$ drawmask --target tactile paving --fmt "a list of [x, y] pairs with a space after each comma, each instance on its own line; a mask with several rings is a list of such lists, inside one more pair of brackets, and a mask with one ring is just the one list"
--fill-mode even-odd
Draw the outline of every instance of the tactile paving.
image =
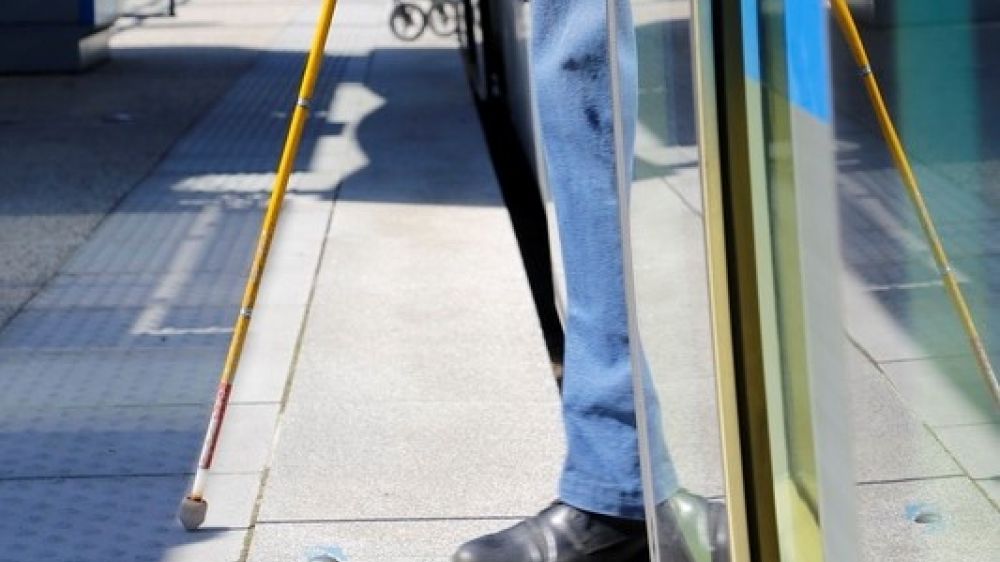
[[[154, 170], [119, 203], [41, 293], [0, 333], [0, 562], [51, 560], [62, 562], [140, 562], [191, 561], [234, 562], [240, 558], [245, 525], [256, 496], [257, 474], [242, 475], [240, 498], [218, 493], [214, 505], [241, 515], [229, 529], [205, 529], [195, 535], [182, 532], [173, 518], [199, 451], [221, 365], [269, 193], [318, 5], [303, 2], [301, 15], [194, 126]], [[345, 129], [331, 114], [337, 84], [348, 73], [367, 69], [368, 50], [347, 57], [358, 31], [350, 29], [333, 34], [287, 199], [282, 230], [271, 263], [293, 270], [296, 290], [307, 295], [312, 277], [301, 283], [300, 270], [313, 273], [340, 175], [341, 160], [324, 153]], [[253, 353], [290, 357], [304, 306], [281, 309], [278, 318], [295, 313], [297, 318], [281, 320], [282, 338], [268, 338]], [[255, 416], [236, 428], [269, 435], [277, 405], [239, 407], [241, 416]], [[238, 454], [219, 460], [229, 471], [258, 470]], [[261, 457], [255, 448], [241, 449], [244, 436], [237, 435], [226, 446]], [[282, 389], [287, 365], [261, 376], [274, 377]], [[224, 4], [206, 0], [199, 4], [231, 12]]]
[[[268, 172], [274, 170], [297, 94], [298, 76], [288, 72], [288, 68], [300, 68], [304, 59], [299, 51], [276, 51], [261, 59], [255, 66], [198, 125], [193, 132], [174, 148], [171, 159], [164, 163], [163, 170], [210, 173], [239, 173]], [[301, 141], [297, 169], [313, 169], [309, 160], [319, 137], [339, 133], [339, 127], [328, 120], [326, 110], [331, 106], [334, 87], [347, 66], [348, 58], [340, 56], [327, 58], [318, 79], [308, 124]]]
[[0, 419], [0, 479], [108, 475], [165, 474], [184, 474], [193, 470], [212, 404], [193, 406], [167, 406], [44, 408], [5, 412]]
[[261, 214], [255, 211], [225, 209], [222, 205], [204, 206], [201, 210], [184, 212], [172, 211], [115, 214], [107, 218], [89, 242], [80, 249], [62, 270], [67, 273], [102, 273], [122, 272], [126, 273], [180, 271], [225, 271], [233, 273], [245, 273], [249, 266], [255, 241], [260, 227]]
[[0, 541], [4, 546], [0, 550], [0, 562], [24, 562], [28, 560], [88, 561], [107, 560], [159, 560], [169, 543], [160, 537], [178, 534], [172, 526], [172, 511], [184, 490], [185, 477], [128, 479], [127, 480], [105, 479], [47, 480], [19, 482], [0, 482]]
[[[218, 510], [210, 510], [206, 526], [196, 533], [185, 532], [175, 520], [175, 511], [189, 481], [185, 476], [153, 477], [44, 479], [25, 481], [0, 481], [0, 562], [50, 561], [59, 562], [236, 562], [242, 546], [243, 534], [239, 529], [213, 523]], [[233, 485], [229, 482], [220, 492], [233, 493]]]
[[161, 273], [145, 272], [143, 273], [85, 274], [60, 275], [51, 281], [44, 292], [30, 302], [29, 308], [68, 308], [72, 307], [101, 308], [120, 307], [137, 308], [155, 305], [177, 307], [226, 306], [236, 307], [240, 303], [247, 275], [224, 272], [201, 272]]
[[141, 308], [104, 308], [28, 309], [21, 312], [0, 334], [0, 350], [12, 349], [65, 350], [89, 350], [96, 354], [106, 348], [132, 349], [141, 348], [171, 348], [209, 347], [224, 348], [230, 339], [235, 312], [232, 307], [173, 307], [152, 305]]
[[224, 360], [225, 348], [217, 347], [187, 348], [180, 354], [175, 349], [161, 350], [148, 349], [128, 351], [117, 350], [53, 352], [4, 350], [0, 367], [0, 379], [3, 383], [3, 391], [0, 395], [0, 424], [9, 412], [19, 409], [42, 411], [54, 408], [103, 406], [204, 404], [213, 399], [219, 371]]

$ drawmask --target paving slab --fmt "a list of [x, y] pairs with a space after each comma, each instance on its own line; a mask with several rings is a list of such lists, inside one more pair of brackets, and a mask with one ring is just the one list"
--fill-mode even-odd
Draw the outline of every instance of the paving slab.
[[937, 428], [935, 431], [938, 437], [972, 478], [982, 479], [996, 477], [1000, 477], [1000, 424], [975, 424]]
[[[665, 435], [682, 486], [697, 493], [709, 496], [723, 496], [722, 467], [711, 340], [703, 228], [699, 177], [695, 166], [694, 172], [684, 175], [673, 173], [632, 182], [632, 239], [640, 332], [660, 404]], [[697, 157], [688, 147], [661, 147], [653, 154], [646, 154], [657, 147], [657, 141], [650, 139], [646, 147], [637, 146], [638, 154], [650, 161], [655, 154], [663, 164], [682, 163]]]
[[[375, 50], [363, 81], [350, 86], [346, 93], [359, 102], [356, 113], [342, 117], [345, 134], [354, 135], [360, 152], [347, 153], [357, 164], [340, 187], [304, 331], [249, 554], [249, 560], [304, 557], [309, 547], [341, 545], [352, 556], [390, 559], [397, 551], [408, 560], [419, 559], [430, 541], [414, 544], [412, 522], [468, 525], [470, 530], [496, 528], [497, 517], [516, 518], [536, 511], [553, 499], [563, 449], [558, 398], [516, 245], [453, 45], [435, 40], [417, 48], [399, 48], [380, 25], [385, 15], [360, 2], [347, 19], [372, 29]], [[310, 529], [308, 522], [352, 521], [338, 540], [273, 538]], [[350, 545], [377, 535], [381, 544], [367, 555]], [[443, 559], [461, 539], [457, 535], [429, 555]]]
[[994, 507], [969, 479], [962, 477], [904, 482], [869, 484], [858, 487], [859, 505], [863, 507], [858, 520], [863, 560], [874, 562], [900, 562], [918, 560], [930, 562], [952, 562], [956, 560], [982, 562], [992, 562], [1000, 548], [1000, 516]]
[[532, 513], [553, 499], [563, 451], [556, 407], [541, 409], [524, 404], [401, 402], [369, 404], [345, 404], [332, 400], [315, 400], [306, 408], [293, 396], [282, 420], [281, 430], [260, 515], [262, 521], [432, 517], [475, 517]]
[[[656, 379], [713, 377], [709, 306], [703, 223], [700, 215], [660, 177], [632, 183], [632, 207], [633, 249], [640, 332], [651, 368]], [[674, 179], [678, 185], [698, 185], [698, 177], [695, 173], [684, 182]], [[670, 402], [670, 396], [662, 396], [663, 402]], [[714, 409], [714, 397], [709, 400]]]
[[[218, 177], [214, 181], [218, 186], [212, 190], [200, 190], [195, 198], [184, 184], [187, 179], [168, 176], [172, 181], [169, 196], [161, 196], [157, 184], [142, 189], [126, 200], [129, 204], [143, 207], [141, 211], [130, 209], [127, 205], [106, 219], [91, 239], [69, 262], [47, 292], [31, 304], [38, 307], [135, 304], [168, 299], [174, 304], [231, 304], [239, 299], [259, 230], [270, 178], [261, 176], [255, 190], [240, 196], [240, 178], [228, 186]], [[269, 270], [268, 277], [282, 277], [281, 287], [298, 275], [311, 275], [317, 260], [331, 206], [330, 201], [317, 200], [317, 195], [293, 195], [286, 201], [273, 245], [273, 260], [280, 266]], [[281, 304], [303, 293], [300, 288], [288, 288], [284, 293], [276, 290], [262, 291], [262, 298]], [[321, 183], [328, 184], [329, 178], [295, 176], [299, 189], [311, 192]]]
[[1000, 478], [990, 478], [992, 479], [977, 480], [977, 484], [980, 486], [996, 507], [1000, 508]]
[[[77, 308], [98, 308], [160, 306], [196, 307], [203, 306], [227, 306], [238, 309], [247, 279], [246, 273], [210, 272], [195, 272], [65, 274], [54, 277], [47, 288], [27, 305], [26, 309]], [[307, 267], [293, 268], [277, 268], [267, 272], [258, 306], [302, 306], [306, 304], [315, 272]], [[314, 240], [312, 247], [321, 245]]]
[[668, 376], [662, 378], [656, 386], [661, 404], [664, 433], [678, 476], [681, 486], [693, 492], [709, 497], [724, 496], [723, 468], [716, 401], [715, 379], [711, 378], [672, 378]]
[[[4, 359], [0, 366], [0, 377], [5, 391], [0, 396], [0, 409], [9, 412], [16, 409], [33, 410], [71, 407], [205, 404], [209, 402], [217, 381], [217, 369], [207, 370], [205, 365], [221, 365], [226, 350], [218, 348], [187, 348], [182, 355], [173, 350], [105, 350], [98, 354], [90, 350], [52, 351], [45, 352], [33, 349], [17, 351], [4, 350]], [[47, 384], [38, 384], [41, 377]]]
[[240, 301], [245, 275], [221, 272], [180, 272], [158, 273], [145, 272], [141, 273], [100, 273], [59, 275], [54, 278], [43, 292], [28, 305], [29, 309], [75, 308], [101, 308], [124, 307], [135, 308], [150, 305], [169, 305], [189, 307], [212, 305], [223, 305], [236, 306]]
[[859, 294], [848, 290], [845, 300], [846, 313], [849, 333], [879, 362], [938, 357], [954, 357], [968, 354], [967, 339], [943, 287], [931, 285], [872, 291]]
[[932, 427], [995, 422], [1000, 422], [1000, 415], [989, 395], [974, 359], [964, 357], [883, 363], [882, 367], [894, 387], [910, 408], [919, 418]]
[[162, 406], [90, 407], [7, 411], [0, 419], [0, 441], [4, 464], [0, 468], [0, 479], [79, 476], [102, 476], [146, 474], [185, 474], [190, 470], [204, 430], [205, 422], [211, 407], [207, 404], [195, 406]]
[[179, 211], [164, 209], [160, 211], [115, 214], [104, 221], [89, 243], [73, 256], [63, 271], [72, 274], [101, 273], [163, 273], [169, 271], [222, 271], [237, 275], [245, 273], [252, 257], [245, 249], [253, 246], [259, 226], [258, 211], [246, 209], [244, 204], [229, 209], [225, 203], [211, 203]]
[[22, 562], [26, 560], [64, 560], [71, 561], [127, 560], [139, 562], [156, 562], [188, 560], [205, 560], [232, 562], [239, 560], [248, 513], [253, 504], [258, 476], [232, 475], [213, 475], [207, 487], [210, 497], [227, 497], [230, 501], [218, 503], [209, 513], [203, 531], [195, 535], [183, 531], [175, 522], [175, 510], [187, 484], [186, 476], [82, 478], [59, 478], [0, 482], [0, 541], [4, 546], [0, 559], [6, 562]]
[[880, 370], [856, 349], [851, 348], [847, 365], [850, 369], [848, 386], [853, 451], [857, 482], [865, 482], [963, 475], [962, 471], [948, 452], [921, 421], [915, 417], [894, 391]]
[[468, 539], [514, 525], [517, 519], [459, 519], [436, 520], [402, 519], [312, 523], [259, 523], [255, 529], [254, 542], [247, 562], [269, 562], [279, 560], [290, 562], [306, 562], [312, 552], [339, 552], [352, 562], [446, 562], [457, 547]]
[[147, 307], [47, 309], [26, 309], [12, 319], [0, 336], [0, 350], [95, 350], [112, 348], [117, 349], [172, 349], [198, 347], [224, 347], [229, 340], [233, 314], [232, 307], [217, 306], [193, 307], [151, 306]]
[[287, 378], [290, 371], [307, 306], [267, 306], [254, 309], [254, 319], [247, 334], [243, 354], [236, 375], [232, 397], [232, 403], [277, 403], [282, 399]]
[[219, 437], [219, 443], [212, 465], [213, 472], [224, 473], [245, 473], [258, 474], [267, 466], [274, 438], [274, 434], [281, 404], [242, 404], [236, 403], [230, 405], [226, 414], [226, 420]]
[[[294, 394], [322, 398], [338, 403], [402, 402], [468, 402], [481, 403], [514, 402], [544, 406], [558, 404], [550, 372], [538, 371], [539, 360], [537, 352], [530, 353], [511, 351], [526, 345], [535, 345], [538, 339], [509, 337], [467, 346], [461, 349], [448, 345], [445, 337], [434, 341], [421, 337], [409, 349], [422, 348], [422, 352], [409, 354], [396, 347], [379, 346], [377, 342], [367, 342], [354, 348], [369, 352], [380, 359], [376, 366], [363, 357], [324, 357], [310, 352], [318, 347], [315, 342], [303, 341], [303, 352], [296, 365]], [[490, 365], [490, 377], [476, 376], [475, 372], [484, 370], [484, 365]], [[351, 339], [338, 337], [338, 342], [348, 346]], [[421, 346], [425, 342], [433, 345]]]

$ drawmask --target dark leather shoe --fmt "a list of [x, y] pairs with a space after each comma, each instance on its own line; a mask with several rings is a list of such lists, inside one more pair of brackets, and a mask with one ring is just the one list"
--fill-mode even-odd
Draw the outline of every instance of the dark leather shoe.
[[475, 539], [461, 546], [452, 558], [452, 562], [648, 562], [648, 553], [644, 521], [631, 521], [592, 514], [557, 501], [538, 514], [502, 531]]
[[[645, 523], [591, 514], [557, 501], [540, 513], [498, 533], [484, 536], [464, 544], [453, 556], [453, 562], [649, 562]], [[706, 559], [706, 553], [712, 562], [729, 562], [728, 526], [725, 504], [721, 501], [709, 500], [682, 489], [669, 499], [657, 506], [659, 562], [693, 562]]]

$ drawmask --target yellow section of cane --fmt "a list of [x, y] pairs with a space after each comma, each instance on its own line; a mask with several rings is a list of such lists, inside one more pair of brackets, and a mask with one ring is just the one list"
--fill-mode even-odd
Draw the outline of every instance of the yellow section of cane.
[[204, 521], [207, 505], [204, 499], [205, 484], [228, 403], [235, 374], [238, 368], [258, 293], [286, 191], [310, 109], [310, 105], [321, 66], [337, 0], [325, 0], [316, 27], [304, 70], [298, 95], [274, 180], [268, 205], [258, 238], [255, 252], [223, 368], [215, 401], [203, 444], [196, 473], [189, 493], [181, 503], [178, 517], [185, 529], [194, 530]]

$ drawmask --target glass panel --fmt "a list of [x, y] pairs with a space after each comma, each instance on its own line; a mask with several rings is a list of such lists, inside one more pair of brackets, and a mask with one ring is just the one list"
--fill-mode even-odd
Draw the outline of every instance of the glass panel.
[[[1000, 479], [1000, 417], [995, 400], [996, 379], [988, 363], [999, 345], [997, 304], [998, 202], [996, 99], [1000, 8], [991, 2], [855, 1], [863, 45], [844, 41], [841, 25], [832, 27], [832, 69], [827, 69], [825, 2], [742, 1], [743, 83], [729, 75], [720, 106], [738, 96], [747, 113], [741, 124], [722, 123], [729, 149], [743, 146], [749, 162], [746, 178], [728, 177], [735, 244], [729, 257], [738, 267], [734, 292], [754, 291], [755, 304], [741, 295], [742, 372], [751, 396], [760, 382], [765, 397], [757, 403], [748, 398], [749, 478], [759, 486], [762, 466], [771, 480], [777, 556], [782, 560], [992, 560], [1000, 549], [997, 484]], [[766, 440], [754, 441], [754, 414], [767, 418]], [[766, 517], [756, 518], [758, 549], [767, 541]], [[730, 47], [715, 58], [724, 61], [734, 55], [727, 35], [714, 43]], [[723, 31], [733, 33], [731, 10], [721, 16]], [[751, 505], [764, 515], [759, 487]], [[835, 107], [823, 102], [831, 83]], [[852, 55], [869, 53], [870, 67]], [[755, 361], [762, 374], [754, 380]]]
[[[761, 2], [743, 13], [745, 34], [756, 39], [748, 43], [746, 58], [758, 57], [758, 68], [749, 67], [747, 86], [751, 152], [764, 171], [752, 185], [758, 297], [775, 516], [781, 560], [848, 560], [853, 545], [837, 545], [829, 540], [834, 521], [824, 520], [823, 514], [836, 507], [835, 494], [842, 493], [830, 484], [850, 485], [849, 479], [835, 478], [838, 471], [850, 472], [845, 449], [834, 446], [846, 430], [845, 423], [818, 424], [823, 405], [816, 402], [835, 398], [819, 392], [843, 372], [837, 278], [835, 261], [832, 164], [824, 13], [819, 2]], [[827, 497], [820, 493], [822, 473], [817, 463], [821, 455], [835, 465], [825, 467]], [[853, 512], [839, 509], [840, 520], [849, 523]], [[840, 546], [848, 549], [833, 556]]]
[[[1000, 547], [1000, 418], [989, 359], [997, 360], [1000, 342], [1000, 188], [1000, 113], [995, 104], [1000, 84], [1000, 4], [983, 0], [852, 0], [872, 69], [861, 68], [851, 55], [862, 50], [844, 40], [824, 1], [760, 0], [694, 1], [701, 10], [716, 9], [698, 52], [709, 49], [699, 71], [702, 131], [707, 142], [695, 149], [690, 88], [689, 19], [686, 2], [633, 1], [639, 46], [640, 108], [631, 214], [639, 324], [655, 389], [663, 406], [663, 422], [682, 484], [708, 494], [721, 493], [720, 450], [685, 449], [697, 434], [699, 447], [718, 442], [715, 417], [691, 434], [676, 434], [674, 415], [693, 405], [676, 400], [688, 395], [702, 407], [716, 396], [684, 378], [710, 363], [705, 292], [703, 234], [684, 237], [693, 213], [700, 230], [706, 206], [688, 182], [704, 173], [709, 195], [719, 194], [725, 222], [724, 273], [731, 302], [732, 337], [751, 550], [757, 559], [795, 561], [993, 560]], [[893, 127], [878, 121], [877, 87], [881, 89]], [[900, 133], [899, 150], [884, 136], [893, 128]], [[919, 199], [926, 199], [929, 220], [920, 218]]]
[[[1000, 547], [1000, 412], [969, 342], [969, 326], [975, 326], [993, 362], [1000, 360], [1000, 206], [1000, 108], [1000, 3], [990, 0], [869, 0], [850, 2], [874, 74], [859, 79], [858, 65], [839, 27], [831, 27], [838, 187], [846, 325], [851, 344], [850, 383], [862, 560], [884, 562], [911, 560], [995, 560]], [[901, 144], [901, 155], [912, 167], [915, 187], [924, 199], [974, 323], [965, 326], [936, 263], [931, 244], [889, 148], [869, 93], [873, 83], [878, 86]]]
[[[663, 506], [656, 510], [659, 542], [655, 555], [665, 562], [676, 560], [676, 548], [689, 548], [697, 562], [711, 562], [712, 524], [725, 534], [724, 486], [712, 351], [700, 176], [693, 87], [691, 41], [691, 5], [685, 0], [649, 0], [632, 2], [638, 52], [639, 82], [639, 110], [635, 141], [634, 180], [631, 187], [631, 240], [639, 331], [651, 379], [645, 387], [648, 399], [655, 394], [660, 409], [650, 409], [653, 440], [661, 425], [676, 477], [683, 490], [670, 507], [680, 520], [676, 526], [669, 516], [663, 516]], [[651, 473], [661, 478], [669, 469], [654, 465]], [[644, 444], [647, 451], [657, 444]]]
[[[740, 265], [736, 290], [741, 294], [743, 372], [747, 431], [751, 439], [749, 464], [754, 498], [752, 516], [756, 518], [756, 556], [761, 559], [789, 561], [847, 561], [856, 559], [852, 470], [846, 411], [842, 328], [838, 278], [826, 12], [821, 1], [744, 1], [740, 3], [745, 119], [744, 129], [729, 123], [730, 145], [745, 143], [748, 177], [729, 177], [735, 241], [731, 258]], [[766, 428], [759, 427], [756, 418], [766, 418]]]
[[[842, 336], [837, 284], [836, 237], [825, 14], [820, 2], [734, 1], [714, 3], [711, 24], [702, 42], [712, 44], [711, 62], [700, 75], [703, 105], [702, 128], [708, 143], [718, 136], [717, 163], [706, 161], [706, 195], [721, 202], [725, 245], [713, 244], [713, 254], [724, 252], [730, 314], [731, 327], [744, 488], [750, 554], [754, 560], [849, 561], [854, 559], [852, 485], [843, 396]], [[711, 147], [702, 147], [710, 159], [714, 153]], [[696, 4], [707, 11], [708, 1]]]

